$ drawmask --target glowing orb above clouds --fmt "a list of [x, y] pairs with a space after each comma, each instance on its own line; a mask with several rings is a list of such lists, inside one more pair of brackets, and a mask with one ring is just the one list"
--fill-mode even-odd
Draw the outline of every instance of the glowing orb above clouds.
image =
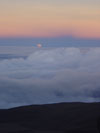
[[42, 44], [37, 44], [37, 47], [40, 48], [42, 47]]

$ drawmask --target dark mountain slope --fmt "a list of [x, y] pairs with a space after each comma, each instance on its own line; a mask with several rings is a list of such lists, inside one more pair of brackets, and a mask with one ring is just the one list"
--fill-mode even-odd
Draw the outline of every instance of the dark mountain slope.
[[84, 133], [98, 133], [99, 130], [96, 128], [100, 125], [96, 123], [100, 121], [99, 119], [98, 121], [100, 114], [100, 103], [60, 103], [58, 104], [40, 105], [36, 105], [19, 107], [5, 110], [0, 110], [0, 133], [28, 133], [37, 132], [35, 133], [42, 132], [46, 132], [50, 133], [56, 132], [73, 133], [71, 132]]

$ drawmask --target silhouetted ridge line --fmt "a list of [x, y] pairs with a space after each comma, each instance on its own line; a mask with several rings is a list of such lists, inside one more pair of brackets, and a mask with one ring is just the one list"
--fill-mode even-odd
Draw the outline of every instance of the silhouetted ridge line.
[[61, 132], [65, 133], [72, 132], [96, 133], [100, 130], [99, 126], [100, 122], [99, 115], [100, 117], [100, 103], [82, 103], [78, 102], [80, 103], [62, 103], [52, 104], [38, 105], [34, 105], [18, 107], [10, 109], [0, 110], [0, 132], [4, 133], [13, 132], [31, 132], [29, 133], [36, 132], [47, 132], [47, 133], [51, 131], [52, 132]]

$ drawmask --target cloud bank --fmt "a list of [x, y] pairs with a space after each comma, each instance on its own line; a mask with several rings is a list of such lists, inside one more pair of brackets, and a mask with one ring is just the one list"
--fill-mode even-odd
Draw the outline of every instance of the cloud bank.
[[58, 102], [95, 102], [100, 101], [100, 49], [98, 48], [83, 49], [75, 48], [56, 48], [48, 49], [50, 48], [46, 49], [37, 49], [30, 55], [25, 59], [21, 58], [15, 59], [17, 58], [9, 59], [8, 59], [0, 61], [0, 108], [6, 108], [18, 106], [22, 105], [35, 104], [44, 104]]

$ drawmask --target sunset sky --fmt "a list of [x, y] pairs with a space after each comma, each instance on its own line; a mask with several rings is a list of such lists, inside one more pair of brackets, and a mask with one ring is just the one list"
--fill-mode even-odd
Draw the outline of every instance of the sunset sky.
[[3, 38], [10, 37], [60, 37], [71, 36], [79, 38], [93, 38], [100, 39], [100, 0], [36, 0], [0, 0], [0, 38], [5, 37]]

